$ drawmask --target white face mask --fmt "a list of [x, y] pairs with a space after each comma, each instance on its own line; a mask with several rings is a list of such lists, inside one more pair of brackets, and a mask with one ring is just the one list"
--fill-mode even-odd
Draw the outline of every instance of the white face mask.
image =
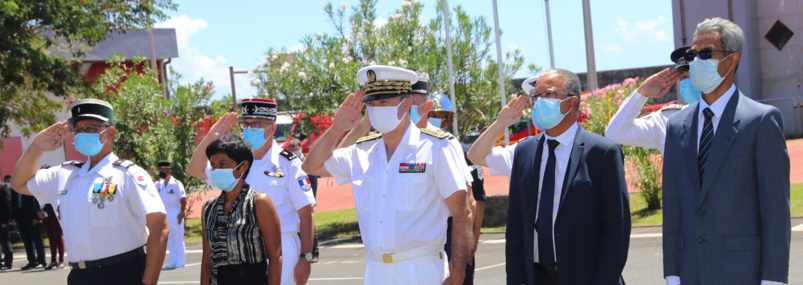
[[378, 131], [382, 133], [387, 133], [393, 131], [407, 116], [408, 112], [404, 112], [405, 115], [400, 119], [398, 117], [398, 113], [399, 107], [403, 104], [404, 100], [403, 100], [396, 106], [385, 106], [387, 107], [369, 106], [368, 109], [369, 115], [369, 119], [373, 127]]
[[[711, 59], [703, 60], [699, 58], [694, 58], [696, 59], [690, 62], [690, 71], [689, 69], [690, 79], [693, 87], [707, 94], [716, 89], [730, 72], [730, 69], [724, 76], [720, 76], [718, 72], [718, 64], [722, 61], [715, 59]], [[723, 60], [729, 57], [731, 55], [727, 55]]]

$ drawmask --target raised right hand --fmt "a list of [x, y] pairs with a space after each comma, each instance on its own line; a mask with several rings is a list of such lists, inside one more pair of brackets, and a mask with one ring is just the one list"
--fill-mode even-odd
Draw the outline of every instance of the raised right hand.
[[361, 117], [361, 111], [364, 105], [362, 101], [364, 97], [364, 92], [351, 93], [340, 106], [336, 112], [333, 121], [333, 127], [339, 128], [343, 131], [347, 131], [352, 129], [359, 124]]
[[512, 125], [518, 122], [521, 118], [523, 114], [523, 111], [527, 105], [528, 101], [528, 96], [520, 96], [515, 98], [514, 98], [504, 107], [500, 111], [496, 120], [500, 123], [507, 127]]
[[65, 122], [57, 122], [44, 130], [40, 131], [35, 137], [31, 145], [43, 151], [53, 151], [57, 149], [62, 146], [63, 141], [70, 133], [70, 129], [69, 125]]
[[667, 68], [647, 78], [637, 90], [640, 95], [653, 98], [659, 98], [666, 94], [677, 81], [681, 79], [681, 74], [671, 69]]
[[210, 129], [209, 134], [219, 137], [232, 132], [232, 128], [234, 127], [238, 120], [238, 116], [236, 112], [230, 112], [223, 115]]

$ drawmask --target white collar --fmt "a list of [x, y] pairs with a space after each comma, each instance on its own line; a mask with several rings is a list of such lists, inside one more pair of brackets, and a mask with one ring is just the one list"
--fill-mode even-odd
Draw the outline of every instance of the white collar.
[[710, 108], [713, 112], [715, 117], [721, 118], [725, 108], [726, 108], [727, 104], [735, 93], [736, 89], [735, 84], [732, 84], [730, 88], [720, 97], [710, 105], [704, 100], [699, 100], [700, 104], [698, 112], [698, 118], [703, 118], [703, 112], [705, 108]]
[[578, 126], [578, 122], [574, 122], [570, 128], [569, 128], [561, 134], [556, 137], [553, 137], [549, 135], [545, 132], [544, 133], [546, 139], [545, 144], [547, 140], [552, 139], [557, 140], [561, 145], [570, 146], [572, 145], [575, 139]]
[[91, 169], [89, 169], [91, 162], [91, 158], [86, 161], [79, 172], [79, 176], [83, 177], [90, 174], [100, 172], [104, 168], [109, 165], [118, 160], [118, 157], [112, 152], [111, 152], [102, 159]]

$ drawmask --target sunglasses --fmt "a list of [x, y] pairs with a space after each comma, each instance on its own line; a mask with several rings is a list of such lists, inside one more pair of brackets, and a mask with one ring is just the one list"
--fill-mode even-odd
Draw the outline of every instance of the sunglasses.
[[690, 62], [694, 60], [695, 57], [699, 57], [700, 59], [705, 60], [712, 58], [714, 52], [719, 52], [728, 53], [728, 51], [726, 50], [715, 50], [712, 48], [703, 48], [702, 50], [698, 51], [696, 51], [692, 49], [687, 50], [683, 58], [687, 61], [685, 62]]
[[93, 134], [97, 134], [101, 132], [101, 128], [102, 129], [106, 128], [111, 126], [110, 125], [104, 124], [89, 124], [85, 127], [81, 127], [73, 129], [71, 129], [72, 134], [87, 133]]

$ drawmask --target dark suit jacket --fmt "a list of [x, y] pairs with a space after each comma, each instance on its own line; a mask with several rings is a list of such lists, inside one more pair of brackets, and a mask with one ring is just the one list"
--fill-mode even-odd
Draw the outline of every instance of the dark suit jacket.
[[18, 200], [20, 196], [16, 191], [12, 191], [12, 217], [17, 220], [18, 223], [22, 221], [30, 222], [34, 219], [39, 219], [38, 214], [40, 207], [38, 202], [36, 198], [32, 196], [28, 195], [21, 195], [22, 199], [21, 208], [19, 205]]
[[12, 206], [11, 202], [12, 198], [11, 199], [12, 192], [17, 193], [12, 191], [9, 186], [8, 188], [5, 184], [0, 184], [0, 223], [5, 224], [10, 224], [12, 217]]
[[[622, 148], [613, 141], [578, 127], [564, 181], [559, 208], [554, 227], [559, 284], [622, 284], [621, 276], [627, 257], [631, 227], [628, 192], [624, 176]], [[519, 143], [515, 150], [510, 181], [506, 243], [506, 267], [508, 284], [534, 284], [534, 228], [537, 209], [537, 199], [544, 135], [542, 134]]]
[[787, 282], [789, 265], [791, 222], [790, 215], [790, 164], [783, 132], [783, 120], [780, 111], [774, 107], [755, 102], [737, 91], [728, 102], [715, 132], [705, 168], [705, 175], [700, 186], [698, 167], [698, 125], [699, 103], [695, 103], [673, 115], [668, 121], [663, 174], [663, 244], [665, 276], [680, 276], [682, 284], [759, 284], [760, 280]]

